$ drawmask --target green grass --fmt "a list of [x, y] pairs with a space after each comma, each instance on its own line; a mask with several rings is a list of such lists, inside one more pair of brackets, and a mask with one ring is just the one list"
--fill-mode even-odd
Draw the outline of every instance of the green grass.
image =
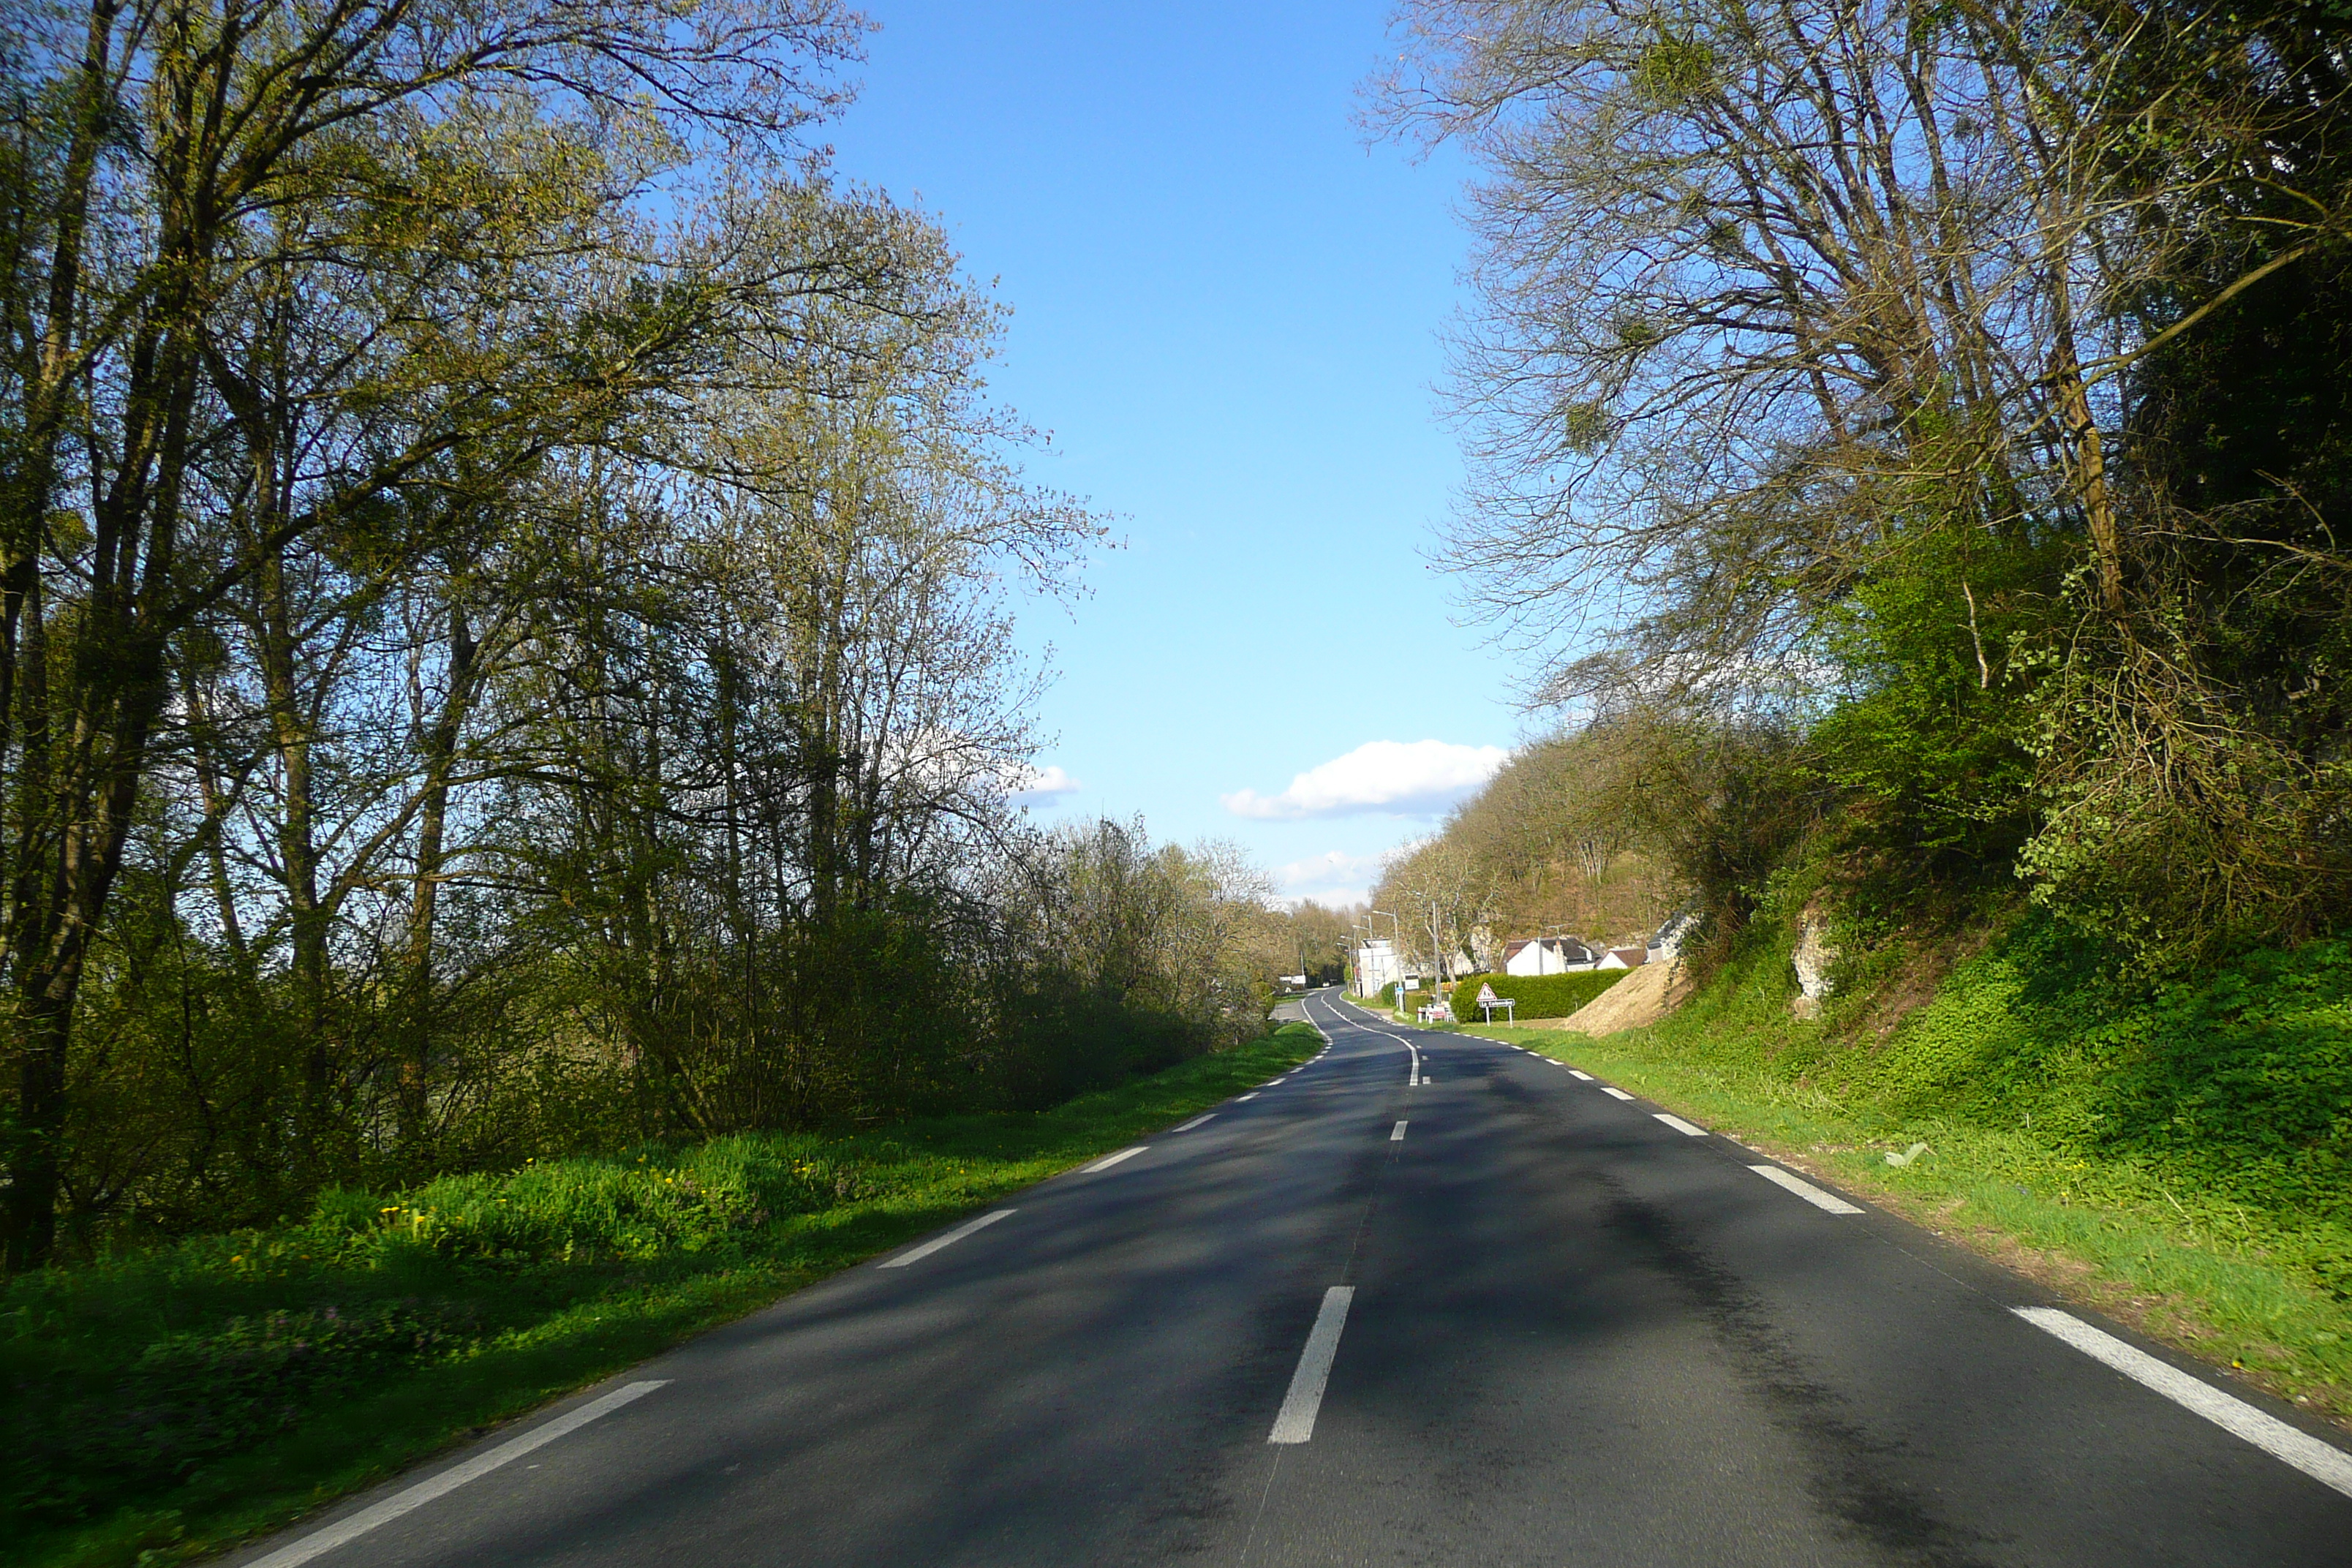
[[446, 1178], [399, 1195], [329, 1193], [303, 1224], [205, 1237], [121, 1258], [18, 1277], [0, 1292], [0, 1408], [10, 1459], [0, 1487], [0, 1533], [8, 1563], [101, 1565], [176, 1562], [215, 1552], [394, 1472], [409, 1463], [1152, 1130], [1189, 1116], [1303, 1060], [1320, 1047], [1313, 1029], [1293, 1023], [1257, 1041], [1034, 1113], [931, 1119], [856, 1134], [751, 1135], [614, 1156], [533, 1162], [515, 1172]]
[[[2263, 954], [2168, 987], [2130, 985], [2031, 917], [1953, 971], [1932, 997], [1886, 1035], [1865, 1026], [1869, 999], [1858, 993], [1817, 1023], [1792, 1018], [1786, 942], [1754, 942], [1677, 1013], [1654, 1026], [1590, 1041], [1544, 1030], [1475, 1029], [1556, 1057], [1872, 1196], [2210, 1361], [2238, 1367], [2264, 1387], [2342, 1422], [2352, 1415], [2352, 953], [2339, 942]], [[1885, 1157], [1919, 1142], [1929, 1152], [1898, 1168]]]

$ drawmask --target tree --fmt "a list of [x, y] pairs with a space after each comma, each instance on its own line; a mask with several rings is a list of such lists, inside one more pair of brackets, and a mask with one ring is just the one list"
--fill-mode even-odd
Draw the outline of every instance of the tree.
[[[54, 1237], [68, 1053], [92, 938], [103, 928], [171, 702], [172, 644], [235, 594], [274, 599], [290, 552], [440, 483], [452, 452], [467, 448], [476, 479], [519, 476], [551, 445], [610, 418], [619, 402], [670, 371], [708, 315], [708, 295], [687, 286], [650, 310], [537, 312], [520, 334], [486, 342], [469, 326], [523, 316], [521, 286], [577, 240], [577, 216], [617, 209], [698, 142], [771, 156], [831, 97], [820, 72], [854, 43], [856, 23], [822, 0], [740, 8], [724, 0], [657, 13], [622, 4], [417, 9], [404, 0], [311, 11], [269, 0], [218, 7], [185, 0], [98, 0], [85, 10], [24, 16], [16, 59], [37, 62], [17, 98], [5, 374], [16, 418], [0, 481], [0, 759], [15, 847], [0, 936], [17, 1080], [1, 1249], [15, 1266], [44, 1258]], [[286, 305], [351, 304], [323, 364], [298, 357]], [[330, 468], [286, 412], [327, 412], [349, 465]], [[276, 703], [281, 765], [306, 766], [299, 703], [285, 689]], [[231, 430], [246, 459], [212, 497], [205, 470]], [[538, 234], [519, 226], [546, 214], [548, 192], [571, 219]], [[306, 908], [302, 940], [314, 953], [320, 921]]]
[[[2332, 148], [2342, 111], [2340, 29], [2316, 14], [2051, 3], [1917, 6], [1907, 0], [1717, 0], [1704, 5], [1431, 0], [1407, 6], [1399, 69], [1380, 87], [1376, 120], [1391, 131], [1465, 142], [1486, 166], [1471, 207], [1479, 311], [1459, 349], [1475, 481], [1446, 541], [1466, 599], [1516, 645], [1537, 653], [1531, 700], [1601, 714], [1661, 706], [1758, 731], [1801, 729], [1843, 704], [1831, 770], [1902, 816], [1892, 830], [1927, 849], [1965, 844], [1979, 875], [2036, 826], [1903, 766], [1903, 752], [1934, 752], [1981, 794], [2026, 775], [2046, 819], [2024, 852], [2042, 889], [2135, 942], [2158, 926], [2205, 933], [2309, 931], [2346, 861], [2339, 779], [2327, 762], [2342, 714], [2324, 702], [2315, 725], [2286, 720], [2286, 691], [2308, 691], [2318, 667], [2285, 649], [2338, 645], [2344, 563], [2316, 488], [2264, 477], [2248, 495], [2245, 458], [2266, 446], [2188, 388], [2204, 385], [2200, 356], [2328, 274], [2347, 229], [2345, 189]], [[2163, 885], [2195, 890], [2131, 931], [2125, 917]]]

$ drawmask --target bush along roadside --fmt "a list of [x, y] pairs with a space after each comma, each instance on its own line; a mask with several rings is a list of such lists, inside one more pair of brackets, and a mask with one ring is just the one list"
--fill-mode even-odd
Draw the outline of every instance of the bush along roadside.
[[930, 1119], [855, 1134], [751, 1134], [598, 1158], [536, 1159], [511, 1172], [447, 1177], [395, 1195], [330, 1191], [301, 1223], [208, 1237], [131, 1257], [21, 1275], [0, 1288], [0, 1408], [11, 1458], [0, 1486], [0, 1530], [10, 1563], [99, 1565], [180, 1561], [210, 1552], [391, 1473], [405, 1464], [1122, 1142], [1213, 1105], [1308, 1058], [1321, 1043], [1310, 1026], [1291, 1023], [1257, 1040], [1037, 1112]]
[[1475, 1003], [1482, 985], [1492, 989], [1497, 997], [1517, 1002], [1516, 1016], [1520, 1019], [1551, 1019], [1570, 1016], [1622, 978], [1631, 970], [1608, 970], [1541, 976], [1517, 976], [1491, 973], [1475, 973], [1462, 977], [1455, 984], [1450, 1000], [1456, 1021], [1476, 1022], [1480, 1016]]
[[2145, 1331], [2352, 1428], [2352, 949], [2340, 940], [2253, 954], [2169, 984], [2128, 981], [2105, 958], [2039, 915], [2025, 915], [1955, 967], [1929, 998], [1885, 1032], [1853, 1026], [1874, 1009], [1858, 987], [1811, 1022], [1791, 1016], [1789, 921], [1760, 919], [1727, 961], [1679, 1012], [1656, 1025], [1589, 1043], [1538, 1030], [1479, 1029], [1568, 1061], [1882, 1203]]

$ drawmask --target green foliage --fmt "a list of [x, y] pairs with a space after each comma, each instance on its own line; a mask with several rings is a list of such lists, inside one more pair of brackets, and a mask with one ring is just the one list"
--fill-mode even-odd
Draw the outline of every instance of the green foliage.
[[1664, 32], [1642, 50], [1631, 74], [1635, 89], [1645, 100], [1663, 106], [1679, 105], [1706, 92], [1713, 85], [1716, 70], [1714, 53], [1705, 41]]
[[2038, 630], [2036, 595], [2053, 585], [2063, 558], [2053, 548], [1940, 529], [1914, 542], [1826, 614], [1822, 629], [1822, 651], [1839, 671], [1843, 689], [1810, 733], [1811, 769], [1853, 801], [1869, 805], [1870, 840], [1923, 865], [1955, 857], [1967, 875], [2001, 875], [2033, 821], [2034, 767], [2026, 744], [2032, 727], [2030, 664], [2014, 651]]
[[2190, 1211], [2326, 1289], [2352, 1300], [2352, 944], [2338, 940], [2245, 954], [2227, 964], [2159, 984], [2134, 976], [2116, 950], [2040, 911], [2020, 917], [1982, 952], [1957, 965], [1934, 995], [1882, 1038], [1860, 1025], [1870, 1005], [1853, 965], [1839, 966], [1842, 987], [1818, 1024], [1792, 1019], [1787, 910], [1745, 931], [1725, 968], [1680, 1011], [1643, 1035], [1643, 1048], [1802, 1093], [1905, 1141], [1914, 1133], [1934, 1143], [1958, 1127], [2021, 1141], [2048, 1170], [2081, 1173], [2054, 1179], [2064, 1192], [2087, 1183], [2112, 1202], [2144, 1205], [2153, 1218]]
[[[2093, 1266], [2097, 1281], [2143, 1306], [2158, 1296], [2201, 1354], [2240, 1358], [2280, 1392], [2352, 1415], [2352, 944], [2335, 940], [2250, 953], [2201, 973], [2155, 984], [2126, 963], [2120, 952], [2037, 910], [2014, 920], [1887, 1034], [1869, 1026], [1874, 1000], [1859, 983], [1869, 966], [1840, 965], [1841, 986], [1818, 1022], [1791, 1017], [1790, 908], [1812, 885], [1793, 878], [1731, 945], [1720, 968], [1679, 1011], [1654, 1026], [1573, 1047], [1577, 1063], [1738, 1135], [1804, 1152], [1852, 1181], [1933, 1201], [1941, 1224], [1986, 1226]], [[1883, 1156], [1921, 1142], [1931, 1152], [1896, 1170]], [[1526, 1043], [1556, 1049], [1557, 1037], [1530, 1032]]]
[[1437, 994], [1433, 990], [1423, 988], [1399, 989], [1402, 983], [1391, 983], [1381, 988], [1379, 997], [1381, 1004], [1393, 1012], [1412, 1013], [1421, 1007], [1432, 1005], [1437, 1000]]
[[1145, 1007], [1131, 999], [1097, 989], [1064, 986], [1025, 996], [1020, 1009], [1009, 1083], [1013, 1103], [1026, 1109], [1042, 1108], [1139, 1073], [1161, 1070], [1209, 1047], [1202, 1031], [1184, 1018]]
[[1475, 1001], [1482, 985], [1490, 986], [1497, 996], [1517, 1001], [1516, 1017], [1524, 1020], [1568, 1017], [1632, 972], [1627, 969], [1540, 976], [1517, 976], [1495, 973], [1472, 974], [1459, 979], [1453, 995], [1453, 1012], [1457, 1022], [1477, 1022], [1482, 1017]]
[[2221, 658], [2213, 642], [2242, 639], [2214, 626], [2210, 576], [2187, 549], [2168, 574], [2145, 585], [2143, 614], [2128, 637], [2088, 626], [2046, 661], [2035, 748], [2044, 815], [2018, 860], [2037, 901], [2120, 946], [2149, 973], [2184, 972], [2247, 949], [2300, 942], [2352, 922], [2352, 765], [2343, 754], [2343, 723], [2332, 708], [2350, 621], [2336, 632], [2313, 623], [2282, 637], [2269, 674], [2254, 680], [2253, 649]]
[[215, 1547], [396, 1466], [485, 1420], [517, 1413], [698, 1329], [1218, 1101], [1307, 1058], [1322, 1044], [1310, 1026], [1289, 1024], [1250, 1043], [1077, 1099], [1047, 1112], [935, 1117], [865, 1133], [743, 1135], [596, 1158], [532, 1159], [504, 1172], [446, 1177], [388, 1196], [330, 1188], [303, 1220], [18, 1275], [0, 1288], [0, 1418], [11, 1436], [12, 1461], [0, 1481], [0, 1523], [16, 1563], [130, 1563], [143, 1546]]
[[1598, 402], [1586, 401], [1571, 404], [1563, 410], [1560, 417], [1561, 445], [1567, 450], [1579, 456], [1592, 456], [1604, 447], [1612, 427], [1606, 405]]
[[1691, 908], [1704, 920], [1712, 941], [1727, 939], [1740, 930], [1790, 860], [1799, 854], [1832, 801], [1811, 769], [1805, 734], [1785, 724], [1749, 721], [1720, 722], [1700, 716], [1629, 723], [1643, 782], [1633, 814], [1643, 834], [1688, 893]]

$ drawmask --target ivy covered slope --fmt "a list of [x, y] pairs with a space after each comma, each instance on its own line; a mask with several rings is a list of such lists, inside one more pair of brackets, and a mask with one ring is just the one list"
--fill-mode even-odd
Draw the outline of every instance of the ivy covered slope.
[[[2337, 938], [2248, 953], [2205, 970], [2137, 980], [2105, 948], [2033, 911], [1981, 931], [1924, 1001], [1895, 1016], [1923, 988], [1937, 957], [1897, 945], [1847, 963], [1819, 1020], [1793, 1016], [1792, 910], [1768, 903], [1689, 1003], [1659, 1024], [1588, 1046], [1530, 1031], [1523, 1037], [1885, 1196], [2160, 1336], [2244, 1371], [2305, 1405], [2352, 1417], [2352, 944]], [[1886, 1162], [1922, 1142], [1928, 1150], [1903, 1165]]]
[[0, 1288], [0, 1422], [11, 1458], [0, 1476], [0, 1533], [8, 1563], [145, 1563], [200, 1555], [385, 1474], [483, 1425], [518, 1414], [1006, 1194], [1213, 1104], [1306, 1059], [1321, 1043], [1312, 1028], [1293, 1023], [1270, 1036], [1039, 1111], [922, 1119], [862, 1133], [750, 1134], [613, 1155], [526, 1161], [520, 1169], [446, 1176], [392, 1195], [331, 1190], [300, 1222], [195, 1237], [132, 1256], [18, 1274]]

